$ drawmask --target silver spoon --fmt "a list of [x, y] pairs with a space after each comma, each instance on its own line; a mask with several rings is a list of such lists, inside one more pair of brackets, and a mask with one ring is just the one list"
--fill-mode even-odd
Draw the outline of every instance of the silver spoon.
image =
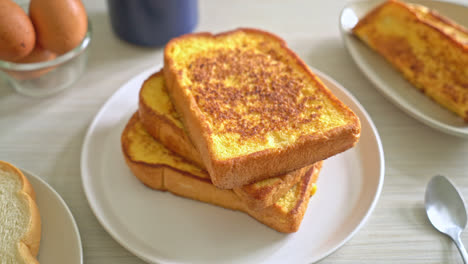
[[460, 239], [460, 235], [467, 223], [467, 214], [465, 205], [462, 196], [451, 182], [445, 176], [434, 176], [427, 185], [425, 196], [425, 206], [428, 218], [434, 227], [439, 231], [450, 237], [455, 243], [460, 253], [465, 264], [468, 264], [468, 254]]

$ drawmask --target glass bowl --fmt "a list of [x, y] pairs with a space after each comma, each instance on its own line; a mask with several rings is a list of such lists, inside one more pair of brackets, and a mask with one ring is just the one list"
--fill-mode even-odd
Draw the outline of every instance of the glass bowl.
[[86, 68], [88, 53], [88, 48], [91, 41], [92, 26], [88, 19], [88, 29], [86, 35], [80, 44], [72, 50], [55, 58], [55, 59], [48, 61], [32, 63], [17, 63], [0, 60], [0, 78], [4, 80], [7, 84], [18, 92], [25, 95], [37, 97], [43, 97], [57, 93], [72, 85], [82, 74]]

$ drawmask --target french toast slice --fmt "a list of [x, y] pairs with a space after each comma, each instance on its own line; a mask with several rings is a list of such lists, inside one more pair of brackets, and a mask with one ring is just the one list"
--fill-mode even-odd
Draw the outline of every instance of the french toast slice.
[[289, 49], [284, 41], [275, 35], [255, 29], [238, 29], [233, 31], [215, 35], [208, 33], [198, 33], [185, 35], [172, 40], [166, 45], [164, 53], [164, 73], [168, 92], [178, 112], [191, 140], [200, 154], [214, 184], [219, 188], [230, 189], [295, 170], [337, 154], [354, 146], [360, 135], [360, 123], [358, 117], [345, 105], [334, 96], [295, 53]]
[[402, 73], [404, 77], [418, 89], [438, 103], [461, 117], [468, 123], [468, 30], [422, 5], [408, 4], [395, 0], [388, 0], [364, 16], [353, 29], [353, 33], [371, 48], [380, 54], [398, 70]]
[[[205, 168], [200, 158], [200, 155], [193, 145], [188, 137], [176, 111], [175, 111], [165, 87], [165, 81], [162, 72], [158, 72], [149, 77], [142, 85], [139, 96], [139, 109], [138, 107], [139, 118], [146, 131], [167, 148], [186, 159], [195, 163], [201, 168]], [[288, 192], [290, 188], [298, 182], [307, 169], [306, 167], [276, 177], [263, 180], [232, 189], [252, 210], [259, 210], [271, 205]]]
[[188, 162], [167, 149], [148, 134], [139, 120], [138, 114], [134, 114], [127, 124], [121, 136], [122, 149], [126, 163], [137, 178], [144, 184], [153, 189], [170, 192], [176, 195], [220, 206], [228, 209], [237, 210], [247, 213], [260, 222], [280, 232], [288, 233], [295, 232], [299, 229], [310, 198], [315, 192], [317, 179], [323, 162], [315, 163], [303, 174], [300, 181], [295, 185], [282, 197], [272, 205], [259, 211], [252, 210], [231, 190], [225, 190], [215, 187], [206, 171]]

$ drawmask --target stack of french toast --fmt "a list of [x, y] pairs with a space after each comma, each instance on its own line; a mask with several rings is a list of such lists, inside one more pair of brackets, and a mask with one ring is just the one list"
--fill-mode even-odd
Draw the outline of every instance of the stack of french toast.
[[239, 29], [220, 34], [198, 33], [185, 35], [171, 40], [165, 47], [163, 69], [149, 77], [140, 88], [138, 110], [129, 120], [121, 136], [122, 147], [125, 159], [133, 174], [148, 187], [246, 213], [262, 223], [280, 232], [289, 233], [298, 231], [310, 198], [317, 191], [316, 183], [324, 160], [354, 146], [358, 141], [360, 134], [360, 123], [358, 117], [329, 91], [320, 80], [294, 52], [290, 50], [282, 39], [270, 33], [254, 29]]

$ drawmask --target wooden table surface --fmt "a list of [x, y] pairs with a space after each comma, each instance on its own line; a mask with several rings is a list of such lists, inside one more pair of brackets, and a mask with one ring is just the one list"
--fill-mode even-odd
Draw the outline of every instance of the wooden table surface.
[[[407, 115], [383, 97], [358, 69], [345, 49], [339, 35], [338, 20], [339, 12], [346, 3], [338, 0], [330, 1], [200, 1], [200, 20], [196, 31], [208, 31], [217, 32], [244, 26], [261, 28], [275, 33], [284, 38], [292, 49], [307, 63], [327, 74], [347, 88], [360, 102], [371, 116], [380, 134], [385, 154], [385, 182], [378, 204], [365, 226], [344, 246], [320, 263], [462, 263], [452, 242], [434, 230], [426, 218], [423, 203], [425, 187], [429, 179], [436, 174], [446, 175], [457, 185], [464, 196], [468, 198], [468, 140], [452, 136], [433, 130]], [[55, 96], [43, 99], [31, 98], [17, 94], [3, 83], [0, 88], [0, 158], [32, 172], [46, 180], [65, 200], [74, 215], [81, 233], [84, 253], [84, 263], [91, 264], [144, 263], [112, 239], [99, 223], [89, 207], [81, 185], [80, 164], [80, 154], [85, 133], [91, 121], [104, 102], [125, 82], [151, 66], [162, 62], [162, 48], [144, 48], [131, 45], [117, 39], [112, 32], [105, 1], [84, 0], [94, 30], [88, 66], [83, 76], [69, 89]], [[468, 232], [461, 238], [468, 243]]]

